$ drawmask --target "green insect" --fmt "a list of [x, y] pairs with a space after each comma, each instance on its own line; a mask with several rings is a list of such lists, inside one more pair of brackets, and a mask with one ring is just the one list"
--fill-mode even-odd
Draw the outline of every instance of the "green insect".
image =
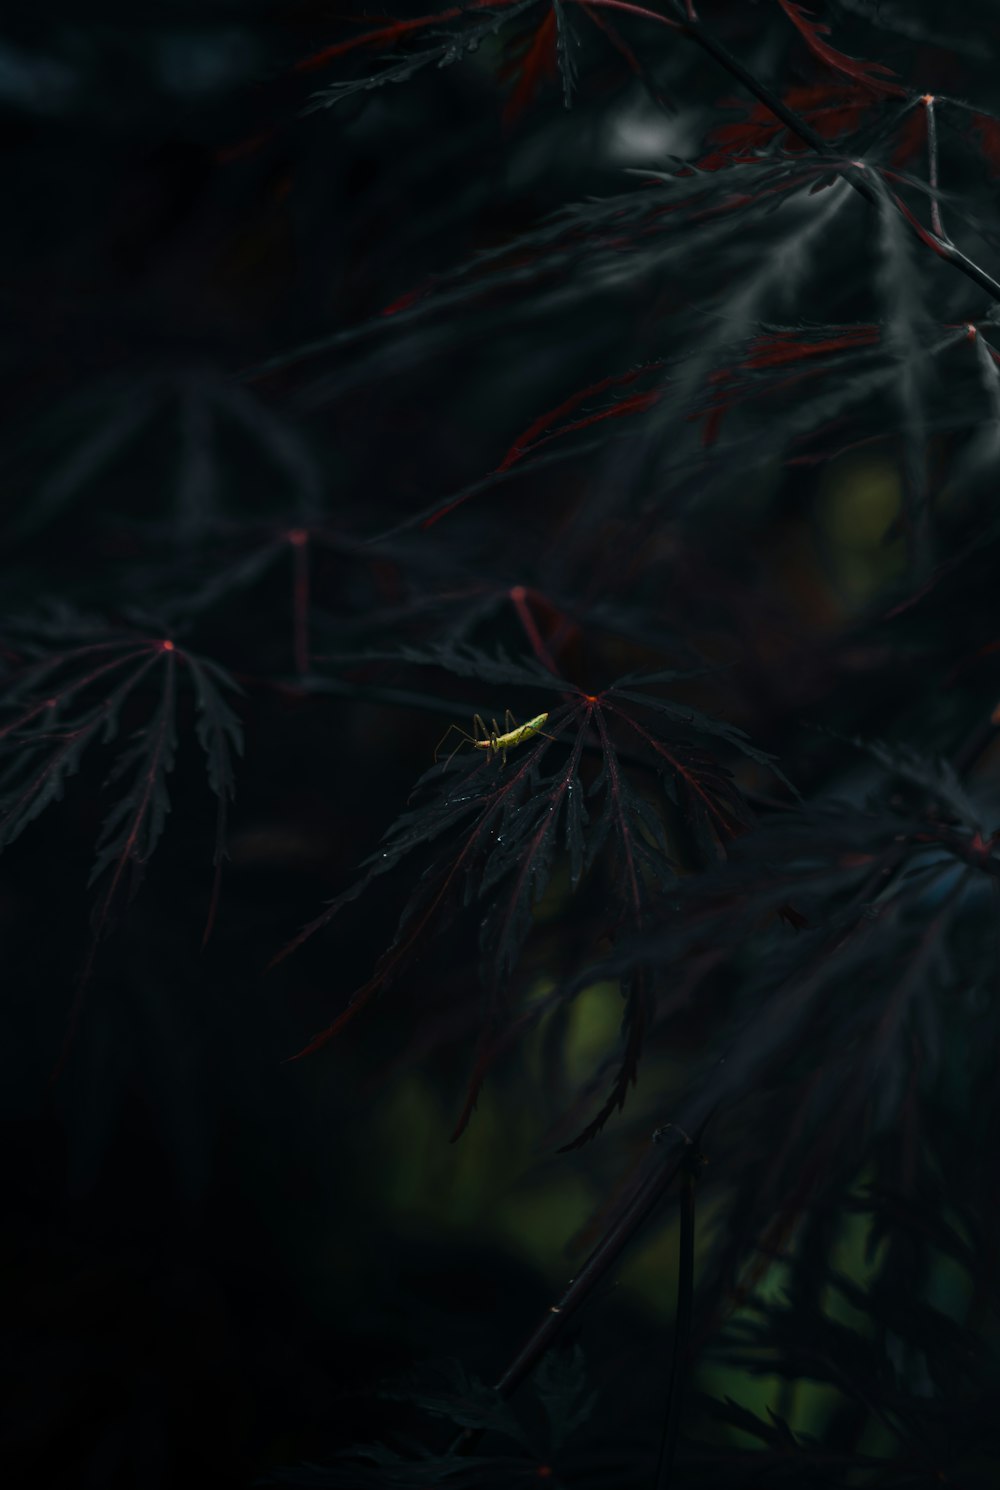
[[496, 719], [489, 728], [478, 714], [474, 716], [474, 735], [470, 735], [455, 724], [449, 726], [434, 752], [434, 759], [437, 760], [442, 746], [450, 733], [454, 731], [461, 735], [462, 739], [448, 757], [445, 766], [449, 763], [463, 742], [471, 743], [475, 749], [484, 750], [493, 758], [499, 755], [503, 766], [509, 750], [544, 732], [542, 728], [549, 716], [547, 712], [542, 712], [519, 726], [511, 712], [507, 710], [504, 717], [504, 730], [500, 731]]

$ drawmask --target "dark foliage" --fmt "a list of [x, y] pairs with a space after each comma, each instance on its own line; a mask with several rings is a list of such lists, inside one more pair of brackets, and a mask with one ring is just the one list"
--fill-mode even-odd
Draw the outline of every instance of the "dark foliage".
[[[12, 1256], [35, 1255], [34, 1206], [60, 1236], [120, 1141], [119, 1212], [131, 1221], [139, 1110], [189, 1217], [201, 1216], [207, 1131], [254, 1176], [259, 1082], [343, 1083], [330, 1214], [379, 1189], [360, 1163], [375, 1102], [361, 1078], [370, 1054], [440, 1079], [458, 1141], [487, 1089], [538, 1107], [537, 1143], [602, 1186], [576, 1276], [535, 1329], [523, 1292], [489, 1336], [375, 1396], [373, 1380], [445, 1343], [444, 1324], [405, 1344], [364, 1336], [374, 1366], [333, 1371], [340, 1403], [362, 1398], [366, 1446], [320, 1370], [305, 1430], [270, 1375], [271, 1425], [201, 1467], [214, 1477], [322, 1486], [851, 1487], [993, 1486], [998, 1473], [1000, 754], [997, 483], [1000, 478], [1000, 30], [992, 5], [772, 0], [466, 0], [434, 11], [254, 1], [79, 9], [64, 2], [0, 21], [0, 100], [13, 218], [5, 240], [4, 624], [0, 640], [0, 900], [13, 1002], [8, 1122], [35, 1145], [13, 1180]], [[638, 1232], [677, 1215], [675, 1322], [624, 1349], [583, 1314]], [[147, 1403], [82, 1434], [80, 1483], [170, 1485], [196, 1477], [175, 1421]], [[581, 1078], [569, 1058], [571, 1021], [594, 988], [613, 989], [620, 1027]], [[53, 1374], [19, 1310], [9, 1376]], [[32, 1188], [54, 1141], [69, 1174], [66, 1208]], [[66, 1432], [69, 1392], [27, 1420], [50, 1442]], [[738, 1374], [777, 1385], [761, 1410], [718, 1386]], [[18, 1424], [9, 1472], [45, 1477]], [[289, 1117], [274, 1172], [295, 1162]], [[503, 1367], [515, 1315], [527, 1342]], [[310, 1153], [323, 1180], [331, 1130]], [[284, 1174], [273, 1195], [300, 1217]]]

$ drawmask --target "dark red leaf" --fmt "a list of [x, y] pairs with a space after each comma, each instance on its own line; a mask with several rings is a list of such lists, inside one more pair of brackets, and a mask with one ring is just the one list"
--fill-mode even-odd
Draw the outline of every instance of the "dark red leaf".
[[813, 18], [811, 13], [793, 0], [778, 0], [780, 7], [799, 32], [814, 55], [834, 70], [850, 77], [872, 92], [904, 97], [907, 91], [897, 84], [883, 81], [896, 75], [885, 65], [854, 58], [837, 50], [822, 39], [832, 31], [829, 26]]
[[[853, 135], [864, 121], [874, 103], [873, 95], [861, 88], [830, 83], [792, 87], [783, 94], [783, 102], [806, 121], [825, 139], [837, 139]], [[738, 161], [751, 160], [781, 137], [783, 147], [790, 151], [808, 151], [808, 145], [791, 132], [762, 102], [753, 101], [745, 118], [718, 126], [709, 133], [708, 142], [716, 148], [698, 162], [701, 170], [719, 170]], [[722, 107], [746, 108], [745, 101], [733, 98], [724, 101]]]
[[405, 20], [394, 20], [376, 29], [365, 32], [332, 44], [294, 64], [294, 71], [309, 71], [322, 67], [329, 61], [364, 46], [390, 45], [406, 35], [458, 18], [469, 9], [481, 9], [494, 0], [471, 0], [471, 4], [466, 6], [452, 6], [441, 12]]
[[631, 384], [643, 376], [650, 368], [662, 365], [659, 361], [645, 367], [631, 370], [623, 374], [610, 376], [573, 393], [559, 405], [536, 418], [511, 446], [498, 467], [498, 471], [505, 471], [539, 445], [554, 437], [587, 427], [597, 422], [650, 407], [659, 397], [658, 389], [634, 395], [554, 431], [553, 426], [566, 414], [577, 408], [587, 399], [596, 396], [612, 387]]
[[802, 338], [790, 331], [779, 331], [760, 335], [751, 343], [749, 354], [741, 366], [746, 369], [778, 366], [826, 356], [836, 352], [877, 344], [881, 331], [877, 325], [862, 325], [846, 327], [837, 335], [812, 341]]
[[541, 22], [530, 35], [516, 38], [500, 74], [502, 80], [514, 84], [504, 109], [504, 122], [510, 124], [531, 103], [544, 83], [556, 78], [558, 72], [556, 50], [557, 31], [555, 11], [550, 7]]

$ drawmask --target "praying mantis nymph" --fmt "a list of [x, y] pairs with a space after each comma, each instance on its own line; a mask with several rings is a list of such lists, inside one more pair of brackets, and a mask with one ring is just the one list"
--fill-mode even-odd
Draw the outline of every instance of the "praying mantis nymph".
[[495, 718], [489, 728], [478, 714], [474, 716], [474, 735], [470, 735], [454, 724], [446, 731], [434, 752], [434, 758], [436, 762], [442, 745], [453, 730], [462, 736], [462, 740], [445, 762], [446, 767], [463, 741], [472, 744], [475, 749], [484, 750], [493, 758], [499, 755], [503, 766], [509, 750], [544, 732], [542, 728], [549, 716], [547, 712], [540, 713], [519, 726], [508, 709], [504, 716], [504, 729], [501, 733]]

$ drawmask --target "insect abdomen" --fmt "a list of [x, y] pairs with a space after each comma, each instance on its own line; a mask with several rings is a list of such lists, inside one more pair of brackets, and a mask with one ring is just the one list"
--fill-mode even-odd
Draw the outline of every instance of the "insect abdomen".
[[497, 743], [501, 746], [507, 745], [509, 747], [522, 743], [540, 732], [548, 717], [548, 712], [543, 712], [505, 735], [500, 737]]

